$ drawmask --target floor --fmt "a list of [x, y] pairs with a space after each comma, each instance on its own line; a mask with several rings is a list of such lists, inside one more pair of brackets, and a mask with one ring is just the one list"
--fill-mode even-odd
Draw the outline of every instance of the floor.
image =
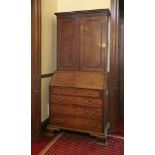
[[[32, 140], [31, 145], [31, 155], [38, 155], [39, 152], [50, 142], [53, 137], [54, 136], [47, 133], [43, 133], [40, 139], [34, 140]], [[115, 133], [110, 133], [113, 135], [115, 135], [119, 136], [124, 137], [124, 116], [122, 115], [118, 117], [118, 121], [116, 131]]]

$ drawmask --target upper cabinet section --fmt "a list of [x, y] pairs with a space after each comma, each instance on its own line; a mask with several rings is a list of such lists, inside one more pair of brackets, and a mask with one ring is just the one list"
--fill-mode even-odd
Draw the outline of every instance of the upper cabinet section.
[[93, 71], [106, 71], [107, 59], [107, 44], [108, 40], [107, 36], [108, 32], [108, 18], [110, 14], [110, 13], [109, 9], [99, 9], [97, 10], [78, 11], [72, 12], [55, 13], [57, 17], [57, 62], [58, 70], [72, 70]]

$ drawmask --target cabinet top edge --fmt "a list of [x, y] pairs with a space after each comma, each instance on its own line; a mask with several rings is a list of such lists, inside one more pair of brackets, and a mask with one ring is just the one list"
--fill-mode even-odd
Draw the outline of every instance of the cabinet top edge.
[[102, 16], [100, 15], [109, 16], [110, 16], [110, 10], [108, 9], [96, 9], [94, 10], [87, 10], [77, 11], [65, 12], [61, 12], [53, 13], [58, 17], [56, 18], [61, 18], [74, 17], [87, 16], [91, 16], [94, 15], [92, 16], [97, 15], [95, 16], [99, 15]]

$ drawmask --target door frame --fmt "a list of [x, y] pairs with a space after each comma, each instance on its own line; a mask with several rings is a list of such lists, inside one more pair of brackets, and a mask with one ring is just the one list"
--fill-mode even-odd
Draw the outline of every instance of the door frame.
[[40, 136], [41, 117], [41, 0], [31, 0], [31, 136], [32, 138], [36, 138]]
[[119, 93], [118, 95], [119, 83], [119, 56], [118, 43], [119, 37], [118, 39], [119, 25], [119, 0], [111, 0], [111, 13], [110, 30], [110, 71], [108, 74], [108, 80], [109, 98], [109, 119], [111, 123], [111, 131], [115, 131], [116, 130], [118, 113], [118, 101]]

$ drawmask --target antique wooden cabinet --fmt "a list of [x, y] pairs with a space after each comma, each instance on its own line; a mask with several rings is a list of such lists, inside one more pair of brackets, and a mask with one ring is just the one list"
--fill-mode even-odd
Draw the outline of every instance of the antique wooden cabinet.
[[85, 132], [96, 137], [98, 139], [98, 143], [102, 144], [106, 144], [106, 140], [108, 129], [110, 125], [108, 118], [108, 96], [106, 72], [107, 68], [107, 61], [108, 31], [108, 19], [110, 15], [110, 11], [107, 9], [98, 9], [100, 10], [95, 10], [79, 11], [71, 12], [55, 13], [57, 17], [57, 70], [54, 74], [52, 78], [50, 83], [50, 87], [49, 100], [50, 100], [49, 111], [50, 121], [47, 129], [51, 131], [63, 129], [75, 131]]

